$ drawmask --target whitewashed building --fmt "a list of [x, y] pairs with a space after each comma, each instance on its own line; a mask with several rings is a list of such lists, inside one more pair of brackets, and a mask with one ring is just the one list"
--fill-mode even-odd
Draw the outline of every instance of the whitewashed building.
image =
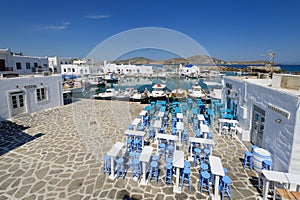
[[0, 49], [0, 74], [9, 73], [13, 73], [11, 72], [17, 73], [21, 75], [26, 75], [33, 74], [37, 72], [41, 72], [50, 70], [49, 69], [48, 62], [48, 58], [46, 57], [41, 57], [25, 56], [21, 53], [14, 53], [12, 52], [8, 49]]
[[106, 73], [112, 73], [116, 74], [132, 76], [133, 75], [152, 75], [153, 73], [153, 66], [143, 65], [130, 65], [132, 64], [124, 65], [119, 65], [111, 63], [108, 64], [104, 63], [103, 72]]
[[66, 58], [60, 57], [54, 56], [56, 57], [48, 57], [49, 66], [49, 70], [53, 73], [61, 73], [61, 65], [72, 64], [73, 64], [73, 59], [71, 58]]
[[239, 135], [242, 140], [249, 141], [254, 145], [267, 149], [271, 153], [274, 166], [274, 170], [295, 173], [300, 173], [300, 100], [300, 76], [292, 75], [274, 75], [272, 79], [262, 79], [242, 77], [224, 77], [224, 81], [223, 100], [226, 107], [232, 109], [235, 116], [239, 122], [239, 126], [243, 129], [242, 134]]
[[195, 76], [199, 75], [200, 72], [199, 67], [191, 64], [187, 64], [189, 65], [181, 66], [180, 67], [180, 73], [186, 76]]
[[39, 75], [29, 75], [25, 76], [21, 76], [8, 78], [0, 78], [0, 103], [0, 121], [1, 121], [23, 114], [28, 113], [32, 113], [43, 110], [63, 105], [63, 100], [62, 81], [60, 75], [51, 75], [47, 76]]
[[83, 65], [67, 64], [68, 65], [63, 64], [62, 66], [61, 64], [61, 74], [68, 75], [82, 76], [92, 74], [97, 74], [95, 75], [101, 74], [102, 70], [102, 68], [101, 66]]

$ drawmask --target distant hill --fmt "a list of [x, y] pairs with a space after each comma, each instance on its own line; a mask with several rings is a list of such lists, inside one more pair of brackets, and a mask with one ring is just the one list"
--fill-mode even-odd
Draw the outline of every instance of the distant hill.
[[120, 64], [130, 64], [128, 63], [133, 64], [153, 64], [153, 60], [148, 58], [142, 57], [133, 57], [135, 58], [131, 58], [123, 60], [118, 60], [113, 62], [113, 63]]
[[188, 57], [187, 60], [189, 63], [194, 64], [223, 64], [226, 62], [224, 61], [223, 60], [212, 57], [205, 55], [193, 55], [195, 56]]
[[252, 64], [250, 65], [257, 64], [265, 64], [269, 62], [267, 62], [262, 60], [248, 61], [226, 61], [216, 58], [205, 55], [196, 55], [186, 58], [173, 58], [165, 60], [153, 60], [148, 58], [142, 57], [138, 57], [130, 58], [122, 60], [117, 60], [112, 63], [121, 64], [148, 64], [162, 64], [166, 65], [175, 64], [184, 64], [182, 65], [188, 64], [192, 64], [196, 65], [203, 64], [217, 64], [215, 65], [222, 64]]

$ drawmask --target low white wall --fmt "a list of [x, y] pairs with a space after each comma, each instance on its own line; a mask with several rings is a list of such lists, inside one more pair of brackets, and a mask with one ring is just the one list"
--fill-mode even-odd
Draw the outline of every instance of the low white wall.
[[[10, 78], [0, 79], [0, 91], [2, 91], [0, 94], [0, 120], [5, 120], [11, 118], [10, 104], [9, 93], [12, 92], [23, 91], [25, 94], [25, 104], [27, 112], [31, 113], [63, 105], [62, 84], [60, 75], [54, 75], [50, 76], [37, 76], [33, 77], [25, 76], [27, 77]], [[41, 101], [37, 101], [36, 93], [36, 89], [41, 87], [45, 87], [48, 91], [47, 92], [47, 100]], [[24, 87], [29, 85], [36, 85], [36, 88], [29, 88], [27, 89]]]
[[[248, 80], [241, 80], [226, 78], [224, 78], [225, 83], [230, 83], [235, 91], [239, 91], [240, 103], [243, 106], [247, 108], [247, 117], [245, 120], [241, 115], [241, 113], [238, 109], [238, 116], [237, 116], [240, 126], [245, 130], [251, 130], [252, 118], [252, 114], [254, 105], [257, 106], [265, 111], [265, 123], [262, 147], [271, 152], [274, 165], [274, 170], [289, 172], [300, 172], [300, 122], [299, 97], [291, 95], [270, 87], [256, 84]], [[268, 105], [272, 105], [290, 113], [290, 118], [288, 119], [282, 115], [268, 108]], [[280, 123], [275, 122], [276, 119], [281, 119]], [[243, 101], [245, 92], [246, 94], [245, 101]]]

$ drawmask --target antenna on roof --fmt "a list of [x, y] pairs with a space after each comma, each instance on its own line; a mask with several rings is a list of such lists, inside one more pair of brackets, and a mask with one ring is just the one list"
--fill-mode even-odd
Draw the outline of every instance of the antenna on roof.
[[274, 62], [275, 53], [274, 52], [271, 48], [270, 50], [268, 50], [267, 49], [266, 54], [262, 54], [261, 56], [266, 56], [268, 61], [270, 62], [271, 66], [273, 66]]

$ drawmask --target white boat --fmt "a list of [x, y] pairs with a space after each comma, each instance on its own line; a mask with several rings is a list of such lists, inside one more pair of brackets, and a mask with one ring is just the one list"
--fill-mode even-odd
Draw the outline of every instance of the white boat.
[[114, 99], [116, 95], [115, 89], [111, 88], [107, 89], [106, 88], [106, 92], [97, 94], [92, 96], [93, 98], [98, 99]]
[[185, 89], [179, 88], [177, 89], [172, 90], [169, 96], [169, 99], [170, 97], [172, 101], [182, 101], [186, 99], [187, 97], [188, 92]]
[[164, 84], [156, 84], [152, 87], [152, 91], [150, 97], [155, 100], [156, 99], [165, 99], [167, 98], [166, 89], [166, 85]]
[[206, 93], [203, 91], [202, 87], [198, 85], [195, 85], [191, 87], [193, 88], [189, 90], [188, 96], [192, 98], [201, 98], [206, 97]]
[[104, 76], [104, 80], [108, 83], [113, 83], [118, 82], [119, 79], [116, 77], [111, 73], [109, 73], [109, 74]]
[[129, 101], [131, 96], [132, 96], [134, 92], [133, 88], [127, 88], [124, 90], [120, 90], [116, 91], [115, 96], [116, 100], [123, 101]]
[[137, 91], [138, 90], [134, 90], [134, 92], [130, 97], [130, 101], [139, 102], [144, 102], [148, 101], [150, 94], [146, 88], [143, 93], [142, 91], [142, 93]]

